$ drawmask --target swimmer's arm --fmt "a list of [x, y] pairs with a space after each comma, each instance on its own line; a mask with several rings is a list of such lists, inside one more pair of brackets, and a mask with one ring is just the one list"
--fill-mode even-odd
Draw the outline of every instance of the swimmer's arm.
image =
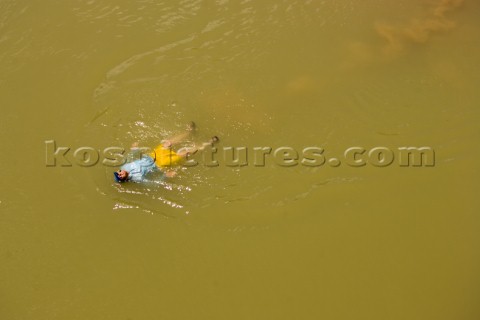
[[177, 172], [172, 170], [169, 170], [164, 172], [165, 177], [170, 178], [172, 178], [176, 176], [177, 174]]

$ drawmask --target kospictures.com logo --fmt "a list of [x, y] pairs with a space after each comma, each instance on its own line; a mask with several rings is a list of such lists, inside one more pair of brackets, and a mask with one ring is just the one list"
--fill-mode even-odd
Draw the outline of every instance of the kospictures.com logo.
[[[303, 148], [300, 152], [292, 147], [282, 146], [276, 148], [265, 146], [258, 147], [232, 146], [224, 146], [219, 148], [211, 146], [194, 155], [187, 155], [182, 163], [183, 166], [192, 166], [203, 165], [209, 167], [217, 167], [223, 165], [229, 167], [242, 167], [252, 165], [256, 167], [265, 167], [267, 163], [272, 163], [282, 167], [293, 167], [299, 165], [309, 167], [318, 167], [326, 165], [330, 167], [338, 167], [343, 164], [352, 167], [362, 167], [369, 165], [376, 167], [384, 167], [395, 165], [402, 167], [433, 167], [435, 163], [435, 152], [431, 147], [425, 146], [420, 147], [406, 146], [391, 148], [379, 146], [367, 149], [359, 146], [346, 148], [341, 157], [326, 157], [324, 148], [313, 146]], [[129, 152], [121, 147], [107, 147], [101, 150], [90, 147], [80, 147], [73, 150], [69, 147], [57, 147], [55, 140], [45, 141], [47, 167], [70, 167], [74, 164], [83, 167], [91, 167], [99, 164], [110, 167], [118, 167], [129, 161]], [[149, 148], [137, 148], [135, 157], [140, 158], [144, 155], [149, 155], [153, 150]], [[169, 149], [170, 155], [176, 155], [175, 150]]]

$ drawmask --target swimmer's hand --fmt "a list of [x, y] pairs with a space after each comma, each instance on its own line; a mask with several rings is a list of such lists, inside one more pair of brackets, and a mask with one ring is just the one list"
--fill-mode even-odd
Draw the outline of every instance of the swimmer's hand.
[[167, 171], [166, 170], [165, 175], [167, 178], [172, 178], [176, 176], [177, 172], [170, 170], [171, 171]]

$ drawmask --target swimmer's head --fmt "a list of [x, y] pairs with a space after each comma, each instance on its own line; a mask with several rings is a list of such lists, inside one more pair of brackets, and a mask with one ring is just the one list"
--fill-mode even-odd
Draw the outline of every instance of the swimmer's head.
[[116, 181], [121, 183], [127, 181], [128, 176], [128, 172], [124, 170], [119, 170], [114, 172], [114, 176]]

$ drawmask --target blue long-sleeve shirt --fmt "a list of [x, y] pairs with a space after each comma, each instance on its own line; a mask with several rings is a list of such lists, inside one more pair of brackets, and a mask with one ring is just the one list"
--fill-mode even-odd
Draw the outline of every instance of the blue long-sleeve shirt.
[[147, 155], [143, 155], [140, 159], [124, 164], [120, 169], [128, 172], [128, 176], [127, 180], [134, 182], [141, 182], [145, 181], [147, 176], [152, 173], [160, 171], [156, 165], [154, 159]]

